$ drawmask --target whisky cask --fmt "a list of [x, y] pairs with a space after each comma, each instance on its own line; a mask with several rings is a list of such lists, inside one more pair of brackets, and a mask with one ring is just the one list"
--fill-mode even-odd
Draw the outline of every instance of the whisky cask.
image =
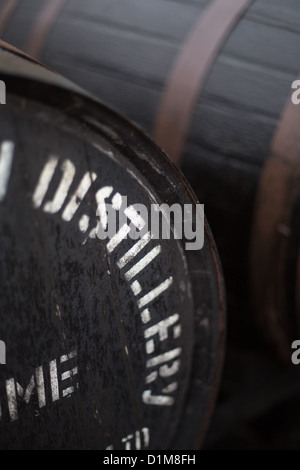
[[[204, 204], [219, 249], [227, 286], [230, 337], [239, 344], [252, 344], [256, 335], [254, 317], [259, 323], [264, 336], [273, 342], [280, 354], [288, 358], [298, 316], [295, 295], [297, 249], [287, 247], [298, 243], [298, 235], [293, 232], [290, 214], [295, 212], [295, 199], [288, 194], [293, 186], [297, 193], [298, 182], [297, 157], [294, 166], [289, 164], [288, 149], [278, 143], [283, 139], [288, 146], [291, 137], [280, 130], [285, 117], [285, 107], [291, 93], [291, 84], [299, 75], [298, 53], [300, 46], [299, 22], [300, 9], [298, 0], [255, 0], [113, 0], [66, 1], [62, 0], [17, 1], [3, 0], [0, 29], [7, 40], [38, 57], [109, 103], [150, 132], [171, 157], [182, 164], [183, 170], [199, 199]], [[283, 201], [284, 211], [276, 199], [278, 183], [279, 178], [285, 188], [278, 198]], [[281, 160], [291, 170], [283, 180]], [[297, 130], [294, 135], [293, 148], [298, 152]], [[268, 164], [275, 154], [280, 156], [272, 165]]]
[[[188, 248], [191, 238], [184, 228], [181, 238], [154, 237], [147, 217], [153, 205], [165, 205], [163, 216], [174, 231], [173, 222], [167, 219], [166, 210], [175, 204], [180, 208], [188, 207], [193, 229], [198, 222], [196, 198], [185, 179], [165, 154], [136, 127], [59, 75], [2, 42], [0, 48], [0, 77], [6, 88], [5, 104], [0, 106], [0, 322], [1, 345], [5, 345], [6, 358], [0, 369], [0, 448], [5, 449], [191, 449], [199, 446], [209, 422], [219, 384], [224, 343], [224, 300], [222, 276], [214, 241], [200, 211], [204, 237], [204, 247], [195, 251]], [[112, 211], [116, 221], [115, 230], [105, 237], [104, 228], [110, 224]]]

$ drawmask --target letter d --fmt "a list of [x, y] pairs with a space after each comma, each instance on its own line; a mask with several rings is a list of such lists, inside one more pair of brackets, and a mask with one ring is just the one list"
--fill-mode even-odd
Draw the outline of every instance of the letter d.
[[149, 453], [147, 457], [148, 457], [147, 463], [149, 464], [153, 464], [155, 463], [155, 459], [156, 459], [154, 455], [150, 454]]

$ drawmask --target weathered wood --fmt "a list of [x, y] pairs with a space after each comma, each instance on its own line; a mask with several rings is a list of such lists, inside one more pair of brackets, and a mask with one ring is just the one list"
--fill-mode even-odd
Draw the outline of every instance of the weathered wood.
[[[215, 62], [195, 106], [184, 153], [184, 172], [205, 207], [217, 241], [226, 278], [229, 306], [230, 333], [237, 339], [253, 333], [253, 314], [250, 308], [248, 261], [250, 237], [256, 195], [262, 170], [270, 154], [271, 143], [286, 101], [289, 97], [291, 84], [299, 74], [298, 54], [300, 43], [299, 25], [300, 9], [297, 0], [280, 1], [257, 0], [245, 13], [229, 36]], [[84, 4], [79, 0], [67, 3], [54, 24], [42, 54], [43, 60], [110, 103], [149, 132], [152, 131], [164, 90], [182, 45], [209, 5], [211, 1], [128, 0], [124, 1], [90, 0]], [[29, 3], [22, 0], [7, 26], [4, 37], [24, 49], [39, 12], [46, 4], [47, 0]], [[270, 325], [266, 322], [264, 331], [268, 335]], [[206, 47], [204, 42], [199, 47]]]
[[[164, 153], [131, 124], [63, 78], [7, 48], [2, 44], [0, 51], [0, 75], [7, 85], [7, 103], [0, 108], [0, 241], [0, 307], [1, 339], [6, 345], [6, 365], [0, 367], [0, 448], [5, 449], [104, 449], [111, 446], [115, 449], [140, 449], [192, 448], [200, 443], [208, 424], [216, 395], [221, 371], [224, 333], [224, 302], [222, 277], [212, 236], [205, 222], [205, 247], [197, 251], [186, 250], [185, 239], [150, 239], [138, 251], [136, 245], [141, 239], [124, 238], [112, 248], [112, 238], [100, 240], [95, 231], [99, 223], [98, 211], [101, 207], [101, 195], [106, 191], [107, 203], [128, 199], [128, 207], [140, 202], [150, 209], [152, 203], [189, 204], [195, 209], [196, 199], [185, 180]], [[143, 258], [151, 252], [156, 254], [148, 264]], [[125, 263], [130, 249], [135, 255]]]

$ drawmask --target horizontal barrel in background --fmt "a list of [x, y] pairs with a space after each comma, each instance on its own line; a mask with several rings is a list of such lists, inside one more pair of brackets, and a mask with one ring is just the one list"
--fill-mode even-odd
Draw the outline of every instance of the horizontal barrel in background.
[[[186, 181], [163, 152], [131, 124], [60, 76], [2, 42], [0, 48], [0, 76], [6, 85], [6, 104], [0, 107], [0, 266], [0, 330], [2, 345], [6, 344], [6, 363], [0, 370], [0, 449], [191, 449], [200, 445], [214, 405], [221, 371], [224, 333], [224, 303], [222, 277], [213, 240], [205, 221], [205, 248], [195, 251], [185, 249], [187, 239], [154, 239], [149, 230], [141, 237], [140, 232], [145, 220], [136, 210], [134, 204], [143, 204], [150, 210], [151, 204], [191, 205], [195, 222], [196, 199]], [[112, 204], [116, 213], [124, 215], [113, 236], [103, 240], [98, 237], [99, 224], [105, 220], [106, 204]], [[133, 227], [138, 227], [136, 239], [129, 238]]]
[[[299, 239], [297, 224], [298, 167], [299, 141], [295, 125], [288, 132], [282, 131], [282, 123], [294, 121], [286, 116], [286, 101], [290, 98], [291, 84], [297, 78], [300, 66], [297, 60], [300, 44], [299, 24], [300, 6], [298, 0], [255, 0], [150, 0], [86, 0], [7, 1], [2, 0], [1, 31], [5, 39], [35, 55], [114, 106], [153, 135], [170, 156], [182, 162], [184, 172], [206, 210], [218, 245], [225, 274], [228, 293], [230, 334], [239, 341], [253, 341], [251, 299], [264, 334], [274, 343], [283, 357], [290, 357], [290, 346], [297, 322], [297, 266]], [[251, 298], [249, 294], [248, 272], [249, 252], [251, 269]], [[292, 133], [293, 163], [289, 162], [289, 142]]]

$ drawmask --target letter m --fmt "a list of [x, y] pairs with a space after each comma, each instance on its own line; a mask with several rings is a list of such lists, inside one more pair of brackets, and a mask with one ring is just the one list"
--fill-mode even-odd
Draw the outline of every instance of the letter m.
[[0, 80], [0, 104], [6, 104], [6, 86], [4, 82], [5, 81]]
[[[182, 207], [176, 203], [171, 206], [164, 204], [159, 205], [157, 204], [151, 204], [151, 232], [154, 239], [171, 239], [171, 232], [172, 231], [175, 239], [182, 239], [182, 223], [183, 225]], [[173, 215], [173, 224], [171, 218], [171, 212]]]
[[17, 382], [13, 378], [6, 380], [6, 388], [7, 398], [9, 413], [11, 421], [14, 421], [18, 419], [17, 397], [23, 400], [27, 405], [30, 400], [33, 393], [34, 389], [36, 389], [38, 400], [38, 404], [39, 408], [46, 406], [46, 402], [43, 370], [42, 366], [35, 369], [35, 374], [32, 375], [26, 388], [25, 389]]

